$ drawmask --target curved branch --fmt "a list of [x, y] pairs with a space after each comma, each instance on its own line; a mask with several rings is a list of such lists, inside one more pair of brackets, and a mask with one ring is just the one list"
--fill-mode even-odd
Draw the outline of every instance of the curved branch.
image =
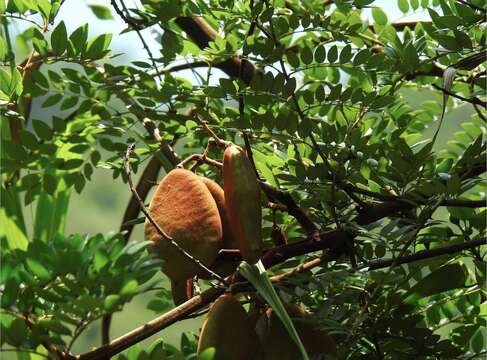
[[[201, 16], [191, 15], [193, 16], [181, 17], [176, 18], [175, 22], [200, 49], [208, 47], [209, 43], [217, 38], [218, 34]], [[240, 78], [248, 84], [257, 70], [254, 65], [247, 61], [243, 61], [240, 57], [235, 55], [229, 59], [219, 64], [218, 67], [229, 76], [235, 78]]]
[[428, 250], [421, 251], [415, 254], [396, 259], [388, 259], [375, 261], [364, 264], [359, 267], [359, 269], [375, 270], [388, 267], [392, 265], [395, 261], [398, 265], [426, 259], [442, 255], [449, 254], [453, 254], [465, 250], [473, 248], [484, 245], [486, 245], [487, 238], [482, 238], [480, 239], [474, 240], [467, 242], [439, 248]]

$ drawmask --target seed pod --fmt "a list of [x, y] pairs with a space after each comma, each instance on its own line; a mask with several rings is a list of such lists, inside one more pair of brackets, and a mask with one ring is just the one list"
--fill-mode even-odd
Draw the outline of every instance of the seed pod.
[[223, 164], [223, 169], [225, 204], [231, 227], [233, 232], [238, 241], [242, 256], [249, 263], [254, 264], [259, 260], [262, 250], [262, 234], [261, 225], [262, 215], [261, 210], [260, 187], [251, 164], [244, 150], [238, 146], [231, 145], [225, 149]]
[[[269, 308], [263, 316], [259, 319], [256, 327], [258, 335], [264, 345], [264, 359], [269, 360], [293, 360], [301, 358], [300, 351], [285, 328], [281, 321], [273, 311]], [[302, 307], [294, 304], [287, 304], [286, 309], [292, 320], [298, 334], [308, 355], [313, 358], [323, 354], [337, 355], [335, 340], [323, 330], [318, 329], [314, 327], [310, 316], [306, 313]]]
[[[188, 170], [176, 169], [169, 173], [158, 186], [149, 206], [149, 211], [152, 217], [165, 232], [187, 252], [206, 266], [210, 265], [215, 259], [221, 244], [222, 234], [222, 228], [221, 221], [217, 206], [210, 192], [198, 176]], [[201, 269], [193, 262], [184, 256], [168, 241], [161, 236], [150, 222], [146, 219], [145, 228], [146, 238], [153, 241], [152, 249], [163, 261], [162, 270], [174, 281], [183, 281], [196, 275]]]
[[200, 176], [200, 180], [205, 184], [213, 197], [218, 208], [222, 224], [222, 228], [223, 234], [221, 246], [224, 249], [238, 249], [239, 245], [232, 232], [225, 206], [225, 202], [224, 191], [219, 184], [212, 180], [206, 177]]
[[186, 280], [171, 280], [171, 290], [174, 304], [177, 306], [185, 302], [193, 297], [193, 280], [194, 279], [190, 278]]
[[[228, 217], [226, 212], [225, 205], [224, 192], [220, 185], [214, 181], [205, 177], [199, 177], [205, 184], [212, 195], [217, 205], [222, 223], [223, 236], [221, 246], [222, 249], [238, 249], [239, 247], [238, 243], [232, 232]], [[224, 277], [233, 273], [236, 269], [239, 263], [239, 260], [229, 260], [218, 257], [211, 265], [210, 268], [219, 275]], [[209, 280], [210, 278], [207, 273], [201, 271], [198, 275], [199, 278]]]
[[260, 359], [260, 347], [257, 336], [245, 310], [238, 300], [232, 295], [222, 295], [213, 304], [203, 325], [200, 336], [198, 346], [198, 354], [210, 347], [214, 347], [216, 351], [214, 360], [239, 360]]

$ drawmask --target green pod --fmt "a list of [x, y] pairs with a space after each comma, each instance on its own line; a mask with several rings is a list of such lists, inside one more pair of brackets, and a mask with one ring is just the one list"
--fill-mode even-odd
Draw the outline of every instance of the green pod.
[[241, 253], [244, 260], [251, 264], [258, 262], [262, 251], [262, 234], [261, 223], [262, 219], [261, 204], [261, 192], [259, 184], [251, 164], [245, 152], [241, 147], [234, 145], [229, 145], [224, 152], [223, 169], [225, 204], [232, 231], [238, 241]]

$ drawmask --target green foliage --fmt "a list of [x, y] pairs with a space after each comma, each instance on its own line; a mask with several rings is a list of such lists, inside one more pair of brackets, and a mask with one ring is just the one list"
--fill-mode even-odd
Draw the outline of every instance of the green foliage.
[[[220, 138], [243, 145], [242, 133], [249, 137], [256, 168], [263, 180], [290, 194], [320, 230], [347, 230], [355, 236], [352, 244], [345, 244], [338, 254], [331, 251], [294, 257], [267, 270], [271, 276], [291, 270], [311, 259], [322, 257], [321, 265], [275, 284], [281, 301], [304, 304], [338, 344], [339, 359], [424, 359], [475, 358], [486, 352], [486, 245], [397, 265], [395, 259], [486, 238], [486, 209], [474, 201], [485, 200], [486, 68], [485, 1], [398, 0], [390, 4], [406, 15], [423, 11], [429, 19], [412, 23], [396, 22], [392, 14], [372, 0], [308, 1], [246, 1], [218, 0], [190, 2], [143, 0], [137, 10], [90, 4], [91, 12], [101, 21], [124, 15], [128, 27], [120, 34], [92, 34], [87, 23], [71, 31], [69, 19], [59, 20], [59, 10], [71, 3], [58, 0], [0, 0], [0, 62], [1, 170], [0, 207], [2, 349], [46, 353], [46, 343], [68, 352], [74, 340], [95, 320], [122, 309], [137, 294], [148, 296], [147, 308], [159, 314], [170, 309], [170, 291], [155, 287], [154, 276], [161, 264], [146, 252], [146, 242], [125, 242], [123, 234], [99, 235], [66, 234], [65, 225], [67, 217], [84, 218], [68, 209], [72, 192], [82, 194], [95, 171], [111, 172], [115, 181], [126, 181], [122, 159], [128, 143], [137, 143], [131, 165], [136, 174], [155, 155], [167, 171], [190, 154], [201, 153], [221, 162], [222, 150], [208, 146], [209, 135], [188, 111], [197, 112]], [[196, 358], [197, 336], [183, 334], [179, 348], [157, 341], [150, 347], [137, 345], [116, 356], [120, 359]], [[156, 34], [160, 52], [139, 49], [138, 61], [126, 62], [111, 51], [112, 36], [142, 30], [141, 35]], [[263, 231], [267, 250], [272, 247], [271, 230], [277, 225], [293, 244], [309, 234], [290, 212], [264, 208]], [[220, 170], [201, 163], [197, 172], [221, 181]], [[193, 14], [216, 33], [184, 25]], [[388, 262], [386, 267], [370, 270], [369, 265]], [[169, 144], [177, 149], [177, 155], [168, 156]], [[198, 358], [211, 359], [211, 348]], [[149, 131], [148, 118], [158, 131]], [[37, 356], [22, 352], [22, 358]], [[28, 210], [31, 222], [23, 218]]]
[[2, 342], [15, 347], [35, 349], [45, 341], [55, 344], [63, 351], [68, 351], [79, 334], [87, 326], [108, 313], [118, 311], [137, 294], [150, 289], [157, 284], [149, 281], [159, 269], [160, 261], [148, 255], [145, 250], [146, 242], [124, 245], [121, 234], [106, 237], [100, 234], [93, 237], [74, 235], [68, 237], [54, 236], [47, 241], [33, 240], [26, 249], [9, 249], [4, 243], [2, 253], [2, 311], [0, 315], [3, 334], [9, 334], [2, 338]]

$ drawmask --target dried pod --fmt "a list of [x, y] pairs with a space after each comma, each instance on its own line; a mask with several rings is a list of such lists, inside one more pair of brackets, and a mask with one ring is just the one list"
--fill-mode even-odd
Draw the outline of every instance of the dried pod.
[[230, 145], [225, 149], [223, 164], [224, 191], [225, 197], [225, 204], [230, 223], [233, 233], [238, 241], [242, 256], [249, 263], [254, 264], [259, 260], [262, 250], [262, 234], [261, 223], [262, 219], [261, 206], [261, 195], [260, 187], [251, 164], [245, 152], [241, 147], [234, 145]]

